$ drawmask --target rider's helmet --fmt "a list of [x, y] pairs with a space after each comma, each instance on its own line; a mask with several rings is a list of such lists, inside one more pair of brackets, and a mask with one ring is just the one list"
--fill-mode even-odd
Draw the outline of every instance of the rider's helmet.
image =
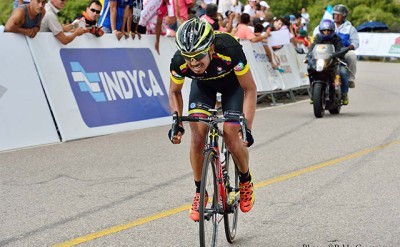
[[[332, 39], [333, 36], [335, 31], [335, 25], [333, 21], [329, 19], [325, 19], [321, 21], [319, 25], [320, 37], [321, 35], [322, 40], [328, 40]], [[330, 31], [328, 33], [324, 33], [323, 31], [327, 31], [326, 30]]]
[[333, 12], [331, 13], [335, 14], [339, 14], [342, 15], [345, 20], [348, 14], [348, 11], [346, 6], [341, 4], [338, 5], [335, 5], [333, 8]]
[[203, 51], [210, 47], [214, 39], [214, 32], [212, 26], [206, 21], [202, 19], [196, 18], [192, 18], [181, 25], [178, 29], [176, 33], [176, 37], [175, 42], [178, 49], [184, 54], [188, 54]]

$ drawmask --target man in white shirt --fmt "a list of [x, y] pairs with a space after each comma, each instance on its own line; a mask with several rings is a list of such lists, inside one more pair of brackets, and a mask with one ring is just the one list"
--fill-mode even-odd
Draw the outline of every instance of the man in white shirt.
[[[62, 26], [58, 20], [57, 15], [61, 9], [65, 7], [65, 0], [52, 0], [47, 3], [45, 7], [46, 13], [41, 23], [40, 32], [52, 32], [56, 39], [60, 41], [61, 43], [65, 45], [73, 41], [77, 37], [89, 31], [86, 28], [78, 27], [72, 24]], [[65, 32], [69, 32], [74, 30], [71, 35], [65, 35], [64, 31]]]

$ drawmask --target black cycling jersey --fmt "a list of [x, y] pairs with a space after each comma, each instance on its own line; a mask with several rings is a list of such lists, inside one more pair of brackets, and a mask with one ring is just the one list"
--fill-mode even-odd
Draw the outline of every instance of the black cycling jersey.
[[171, 61], [170, 70], [170, 76], [174, 84], [183, 84], [185, 77], [192, 78], [191, 88], [189, 98], [189, 115], [196, 114], [208, 114], [206, 110], [215, 106], [216, 102], [216, 93], [221, 93], [222, 108], [225, 116], [228, 117], [242, 112], [244, 94], [236, 75], [244, 75], [249, 69], [246, 58], [241, 45], [235, 37], [227, 33], [215, 32], [215, 38], [213, 43], [215, 46], [211, 61], [204, 74], [199, 75], [192, 72], [179, 51], [177, 51]]
[[213, 43], [215, 46], [211, 61], [204, 74], [199, 75], [192, 72], [182, 56], [179, 50], [176, 52], [171, 60], [170, 69], [170, 76], [173, 82], [177, 84], [183, 84], [185, 76], [186, 77], [199, 80], [211, 80], [223, 77], [234, 71], [236, 75], [241, 75], [246, 73], [249, 69], [246, 58], [241, 45], [235, 37], [230, 34], [216, 31], [215, 34], [215, 38]]

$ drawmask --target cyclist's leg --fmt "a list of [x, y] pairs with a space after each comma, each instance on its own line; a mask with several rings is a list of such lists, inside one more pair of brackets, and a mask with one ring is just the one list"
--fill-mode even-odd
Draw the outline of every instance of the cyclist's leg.
[[[193, 200], [192, 206], [190, 210], [190, 218], [195, 221], [199, 221], [200, 185], [202, 173], [204, 158], [203, 154], [204, 142], [207, 132], [207, 126], [201, 123], [190, 123], [191, 134], [190, 151], [190, 160], [193, 172], [193, 175], [196, 186], [196, 193]], [[203, 85], [201, 85], [202, 81], [193, 80], [191, 84], [191, 89], [189, 97], [189, 115], [194, 116], [205, 116], [209, 113], [207, 111], [211, 106], [215, 105], [215, 94], [217, 94]]]
[[[205, 117], [210, 114], [207, 110], [215, 106], [216, 98], [216, 92], [212, 88], [208, 87], [206, 81], [192, 80], [190, 93], [189, 98], [189, 115], [194, 116], [200, 116]], [[191, 132], [191, 136], [190, 157], [192, 167], [195, 181], [201, 181], [202, 166], [204, 158], [202, 152], [204, 145], [204, 141], [206, 136], [207, 126], [201, 123], [190, 123]]]
[[[239, 124], [229, 123], [224, 123], [224, 139], [226, 144], [232, 155], [232, 157], [236, 164], [240, 173], [239, 177], [240, 181], [240, 207], [243, 213], [250, 211], [254, 202], [253, 185], [249, 167], [249, 153], [247, 148], [239, 137], [238, 133], [240, 129]], [[222, 106], [225, 117], [235, 116], [243, 112], [243, 106], [244, 92], [239, 83], [236, 77], [227, 77], [221, 89], [222, 97]]]
[[[243, 112], [243, 106], [244, 92], [239, 83], [235, 75], [226, 77], [222, 82], [219, 89], [221, 93], [222, 105], [223, 112], [225, 117], [236, 117]], [[240, 128], [239, 123], [224, 123], [224, 138], [226, 145], [232, 154], [234, 160], [238, 168], [241, 173], [245, 173], [249, 170], [248, 166], [249, 158], [247, 147], [244, 146], [241, 140], [238, 135]]]

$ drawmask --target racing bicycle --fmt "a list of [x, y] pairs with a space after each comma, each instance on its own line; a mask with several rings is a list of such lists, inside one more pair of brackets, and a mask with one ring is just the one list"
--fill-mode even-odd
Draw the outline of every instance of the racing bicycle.
[[224, 226], [226, 238], [229, 243], [233, 243], [236, 233], [238, 221], [239, 201], [240, 197], [239, 186], [239, 172], [233, 160], [230, 152], [226, 146], [223, 137], [223, 132], [218, 125], [227, 122], [235, 122], [240, 124], [243, 141], [246, 142], [246, 126], [247, 122], [242, 113], [239, 117], [230, 118], [220, 117], [215, 109], [209, 109], [211, 116], [207, 117], [183, 116], [178, 116], [177, 112], [172, 113], [173, 119], [172, 130], [177, 134], [180, 122], [200, 122], [208, 125], [208, 132], [203, 151], [204, 160], [201, 179], [199, 217], [199, 228], [200, 246], [217, 246], [218, 227], [220, 223], [224, 222]]

